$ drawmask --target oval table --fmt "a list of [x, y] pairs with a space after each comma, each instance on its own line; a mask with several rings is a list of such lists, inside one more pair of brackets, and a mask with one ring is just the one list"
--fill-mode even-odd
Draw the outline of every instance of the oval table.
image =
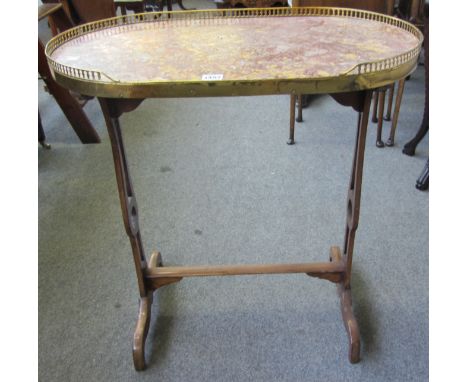
[[[153, 293], [159, 288], [187, 277], [259, 274], [302, 273], [337, 283], [344, 325], [349, 339], [349, 361], [355, 363], [360, 359], [360, 333], [352, 310], [351, 289], [351, 271], [356, 230], [358, 226], [365, 142], [372, 90], [392, 83], [405, 77], [415, 69], [423, 38], [419, 30], [407, 22], [381, 14], [352, 9], [317, 7], [299, 8], [239, 9], [144, 13], [113, 18], [82, 25], [56, 36], [47, 44], [46, 51], [49, 65], [56, 81], [63, 86], [78, 93], [98, 97], [110, 136], [123, 220], [131, 245], [140, 295], [139, 314], [133, 342], [133, 356], [135, 369], [145, 369], [144, 348], [149, 325]], [[329, 93], [341, 105], [353, 107], [358, 113], [357, 134], [346, 206], [345, 238], [342, 250], [337, 246], [331, 246], [329, 261], [314, 263], [200, 266], [163, 266], [160, 254], [156, 251], [147, 262], [140, 233], [137, 203], [129, 173], [119, 121], [121, 114], [133, 110], [147, 97], [203, 97], [290, 94], [292, 104], [295, 94]]]

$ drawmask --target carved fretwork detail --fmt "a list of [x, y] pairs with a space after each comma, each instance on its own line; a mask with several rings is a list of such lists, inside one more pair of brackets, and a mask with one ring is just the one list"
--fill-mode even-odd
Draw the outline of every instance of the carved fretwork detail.
[[[358, 125], [355, 144], [353, 163], [348, 191], [346, 225], [345, 236], [343, 250], [343, 258], [346, 263], [346, 269], [344, 281], [344, 288], [349, 288], [351, 275], [352, 260], [356, 229], [357, 231], [359, 220], [361, 192], [363, 167], [367, 128], [368, 123], [372, 91], [350, 93], [346, 98], [346, 103], [355, 109], [360, 111], [358, 118]], [[356, 99], [353, 102], [352, 95], [354, 94]]]
[[148, 294], [144, 278], [144, 269], [146, 269], [147, 265], [140, 233], [138, 219], [138, 208], [130, 176], [119, 122], [118, 118], [123, 112], [133, 110], [142, 100], [123, 100], [99, 99], [108, 131], [112, 148], [113, 157], [122, 213], [126, 232], [129, 237], [133, 255], [138, 282], [139, 287], [140, 297], [146, 298]]

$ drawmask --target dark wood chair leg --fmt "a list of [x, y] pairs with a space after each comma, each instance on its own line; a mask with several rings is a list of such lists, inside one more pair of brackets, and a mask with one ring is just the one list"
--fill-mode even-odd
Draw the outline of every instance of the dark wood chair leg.
[[385, 117], [383, 118], [387, 121], [389, 121], [391, 120], [391, 116], [392, 106], [394, 95], [395, 83], [394, 83], [390, 86], [389, 90], [388, 103], [387, 108], [387, 112]]
[[78, 136], [82, 143], [99, 143], [100, 139], [99, 136], [86, 115], [77, 101], [70, 93], [69, 91], [61, 86], [53, 80], [47, 61], [44, 50], [44, 46], [39, 39], [38, 46], [38, 71], [47, 86], [49, 92], [53, 96], [67, 118], [75, 132]]
[[384, 88], [382, 89], [378, 89], [378, 120], [376, 144], [377, 147], [382, 148], [385, 146], [382, 140], [382, 136], [383, 118], [385, 103], [385, 97], [386, 89]]
[[424, 30], [424, 50], [425, 82], [425, 98], [423, 119], [420, 127], [417, 133], [413, 139], [404, 145], [403, 153], [410, 156], [414, 155], [417, 146], [427, 133], [429, 129], [429, 19], [428, 8], [424, 11], [427, 13], [425, 21]]
[[196, 8], [187, 8], [183, 5], [182, 0], [177, 0], [177, 3], [179, 7], [183, 10], [193, 10]]
[[388, 140], [386, 141], [386, 145], [390, 147], [394, 145], [394, 139], [398, 122], [399, 115], [405, 84], [406, 79], [401, 79], [398, 83], [398, 87], [393, 116], [392, 121], [391, 129], [390, 131]]
[[303, 95], [299, 95], [295, 98], [297, 98], [297, 110], [298, 114], [296, 120], [296, 122], [303, 122], [302, 110], [303, 108]]
[[428, 159], [423, 170], [416, 183], [416, 188], [423, 191], [428, 189], [429, 187], [429, 159]]
[[427, 133], [429, 129], [429, 125], [428, 121], [423, 121], [420, 128], [414, 138], [410, 141], [405, 144], [403, 149], [402, 152], [407, 155], [410, 156], [414, 156], [416, 148], [420, 141], [424, 138]]
[[51, 147], [51, 145], [46, 142], [46, 139], [42, 123], [40, 114], [38, 111], [38, 141], [42, 147], [46, 149], [50, 149]]
[[377, 114], [378, 102], [378, 93], [379, 95], [378, 89], [376, 89], [373, 94], [373, 109], [371, 122], [376, 123], [378, 122]]
[[294, 138], [295, 132], [295, 115], [296, 99], [296, 95], [290, 95], [290, 124], [289, 135], [289, 139], [287, 142], [288, 145], [293, 145], [295, 142]]

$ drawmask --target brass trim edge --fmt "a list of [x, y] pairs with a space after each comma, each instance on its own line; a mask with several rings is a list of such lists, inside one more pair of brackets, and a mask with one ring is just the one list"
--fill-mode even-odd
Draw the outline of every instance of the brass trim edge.
[[[288, 94], [284, 89], [289, 88], [289, 93], [319, 92], [323, 91], [334, 92], [372, 88], [393, 82], [405, 76], [414, 69], [423, 41], [423, 35], [412, 23], [379, 13], [355, 9], [328, 7], [288, 7], [286, 8], [258, 8], [220, 9], [142, 13], [115, 17], [84, 24], [68, 30], [52, 38], [47, 44], [45, 50], [48, 62], [54, 77], [58, 82], [72, 90], [88, 95], [131, 98], [144, 97], [166, 97], [226, 95]], [[250, 17], [299, 17], [301, 16], [322, 16], [359, 18], [386, 23], [405, 30], [413, 34], [420, 41], [416, 47], [397, 56], [377, 61], [358, 64], [337, 77], [322, 78], [278, 79], [251, 81], [239, 81], [221, 80], [213, 82], [187, 81], [121, 82], [98, 70], [88, 70], [62, 65], [51, 58], [52, 53], [62, 45], [81, 36], [105, 29], [114, 29], [117, 34], [137, 24], [142, 25], [150, 23], [154, 26], [161, 22], [180, 23], [185, 25], [195, 20], [206, 22], [214, 22], [228, 19], [232, 20]], [[240, 85], [246, 85], [240, 89], [234, 89]], [[205, 88], [209, 83], [211, 90]], [[252, 89], [247, 89], [250, 83]]]

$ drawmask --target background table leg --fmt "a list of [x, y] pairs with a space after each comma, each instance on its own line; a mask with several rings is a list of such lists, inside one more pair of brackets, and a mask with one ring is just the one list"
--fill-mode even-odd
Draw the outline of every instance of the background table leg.
[[394, 83], [390, 86], [388, 100], [387, 111], [386, 116], [383, 118], [387, 121], [390, 121], [391, 119], [391, 114], [393, 103], [394, 93], [395, 87], [395, 83]]
[[377, 131], [376, 146], [380, 148], [382, 148], [385, 146], [382, 140], [382, 136], [383, 118], [385, 103], [385, 98], [386, 88], [383, 88], [378, 90], [378, 113], [377, 124], [378, 122]]
[[290, 94], [290, 122], [289, 139], [287, 142], [288, 145], [293, 145], [295, 142], [294, 138], [295, 130], [295, 110], [296, 96], [292, 94], [291, 96]]
[[302, 114], [303, 108], [303, 95], [298, 95], [297, 98], [297, 110], [298, 116], [297, 114], [296, 122], [303, 122], [303, 118]]
[[398, 121], [400, 108], [402, 100], [405, 83], [406, 79], [401, 79], [398, 83], [398, 87], [397, 94], [395, 102], [395, 106], [393, 115], [391, 128], [388, 140], [387, 139], [386, 145], [390, 147], [394, 145], [394, 139]]

